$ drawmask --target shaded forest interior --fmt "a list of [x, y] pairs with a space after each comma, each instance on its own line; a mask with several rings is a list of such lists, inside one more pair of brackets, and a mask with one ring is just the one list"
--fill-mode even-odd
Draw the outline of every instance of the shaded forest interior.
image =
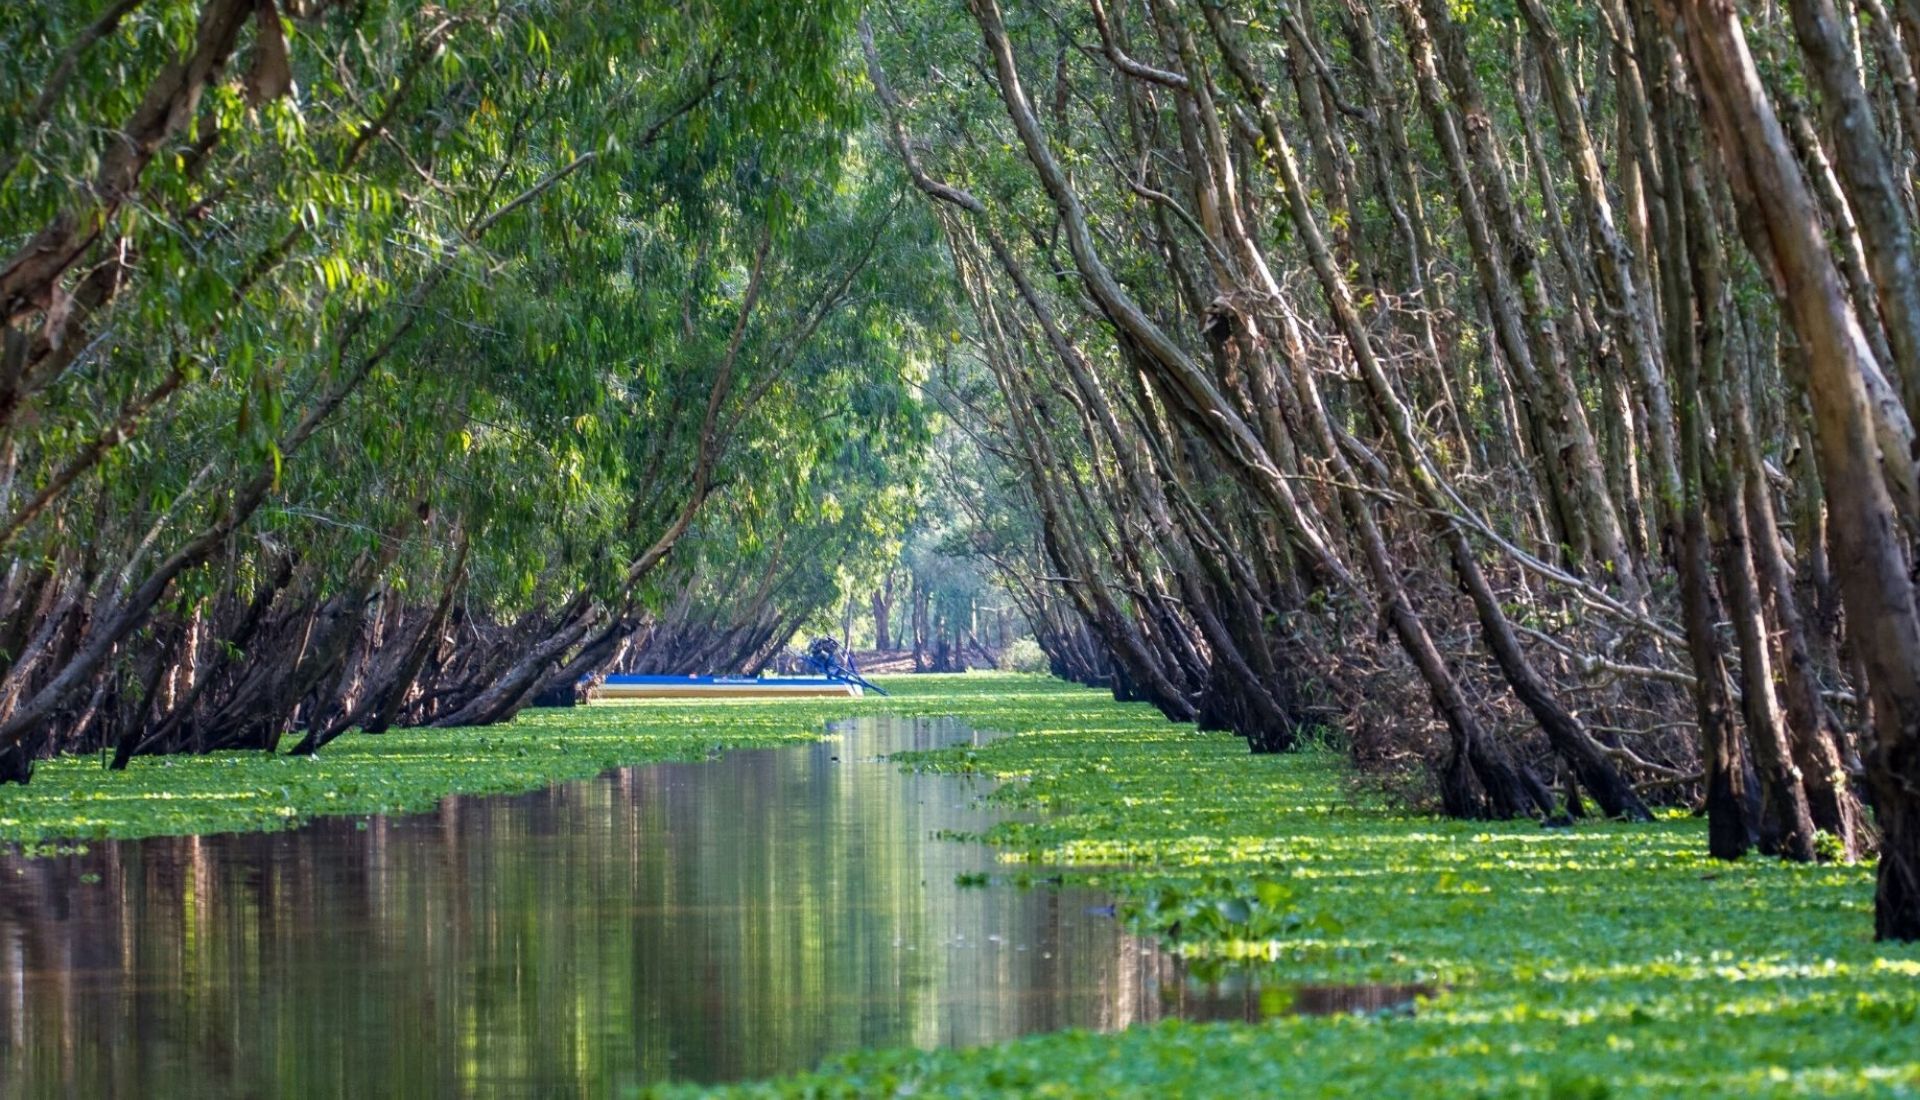
[[0, 781], [24, 783], [51, 753], [314, 752], [348, 731], [496, 724], [608, 671], [758, 671], [805, 630], [868, 638], [937, 669], [990, 659], [1031, 663], [1275, 753], [1331, 739], [1409, 802], [1457, 817], [1644, 820], [1663, 805], [1704, 811], [1713, 855], [1879, 861], [1878, 935], [1920, 939], [1920, 448], [1920, 272], [1914, 254], [1920, 0], [1317, 1], [1284, 7], [1192, 0], [946, 0], [428, 5], [400, 0], [88, 0], [0, 11], [0, 321]]

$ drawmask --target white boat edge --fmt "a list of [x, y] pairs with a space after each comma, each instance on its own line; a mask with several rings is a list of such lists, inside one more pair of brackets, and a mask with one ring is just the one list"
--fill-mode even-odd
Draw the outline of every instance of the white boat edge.
[[709, 682], [665, 683], [657, 682], [637, 684], [603, 683], [590, 688], [588, 702], [647, 699], [801, 698], [859, 698], [865, 693], [859, 685], [841, 682], [831, 683], [784, 682], [772, 679], [755, 682]]

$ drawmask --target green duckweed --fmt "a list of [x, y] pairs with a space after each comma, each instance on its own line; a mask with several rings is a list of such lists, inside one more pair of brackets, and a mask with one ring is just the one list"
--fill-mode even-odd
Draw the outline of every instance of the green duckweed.
[[1014, 707], [1031, 698], [1064, 698], [1058, 687], [1039, 677], [975, 677], [915, 677], [895, 687], [896, 697], [822, 701], [627, 702], [527, 712], [511, 723], [490, 727], [396, 731], [378, 735], [348, 734], [310, 759], [250, 752], [136, 758], [124, 772], [106, 771], [100, 757], [69, 757], [41, 763], [28, 786], [0, 786], [0, 840], [30, 845], [98, 839], [287, 829], [320, 815], [361, 815], [426, 811], [450, 794], [515, 793], [596, 775], [616, 767], [672, 760], [699, 760], [730, 750], [801, 744], [820, 739], [829, 720], [863, 714], [959, 713], [971, 707]]
[[1165, 1023], [1105, 1036], [1071, 1031], [963, 1051], [867, 1051], [835, 1060], [809, 1074], [719, 1091], [736, 1096], [1511, 1096], [1571, 1098], [1694, 1095], [1912, 1095], [1920, 1093], [1920, 946], [1873, 943], [1871, 866], [1794, 866], [1758, 856], [1730, 866], [1707, 858], [1704, 823], [1680, 813], [1643, 826], [1591, 821], [1556, 830], [1534, 824], [1456, 822], [1390, 812], [1330, 753], [1250, 757], [1241, 741], [1165, 723], [1150, 709], [1071, 692], [1012, 701], [995, 717], [1024, 736], [916, 756], [911, 765], [1001, 778], [995, 798], [1047, 815], [1001, 824], [989, 834], [1005, 860], [990, 888], [1011, 888], [1022, 867], [1065, 868], [1068, 877], [1114, 890], [1121, 919], [1176, 946], [1199, 976], [1245, 969], [1270, 989], [1321, 983], [1419, 983], [1437, 990], [1408, 1013], [1314, 1017], [1279, 1015], [1261, 1024]]
[[0, 789], [0, 839], [31, 843], [285, 826], [319, 815], [423, 810], [448, 793], [521, 791], [623, 765], [815, 740], [829, 720], [861, 714], [955, 715], [977, 728], [1019, 733], [984, 746], [917, 754], [902, 764], [1000, 779], [995, 798], [1032, 813], [991, 830], [1002, 865], [977, 869], [985, 889], [1032, 888], [1064, 877], [1113, 890], [1118, 918], [1184, 953], [1198, 976], [1242, 970], [1275, 991], [1306, 983], [1419, 983], [1437, 991], [1409, 1013], [1273, 1018], [1261, 1024], [1165, 1023], [1109, 1035], [1067, 1032], [959, 1051], [875, 1050], [839, 1057], [809, 1074], [709, 1091], [741, 1096], [1421, 1096], [1920, 1095], [1920, 948], [1871, 942], [1871, 866], [1794, 866], [1756, 857], [1730, 866], [1706, 858], [1703, 823], [1675, 813], [1644, 827], [1585, 821], [1571, 829], [1445, 821], [1390, 812], [1329, 752], [1252, 758], [1239, 740], [1166, 723], [1151, 709], [1037, 677], [978, 675], [889, 681], [894, 698], [795, 703], [626, 704], [532, 713], [505, 727], [345, 737], [314, 761], [244, 755], [144, 760], [116, 775], [83, 758], [44, 765], [30, 787]]

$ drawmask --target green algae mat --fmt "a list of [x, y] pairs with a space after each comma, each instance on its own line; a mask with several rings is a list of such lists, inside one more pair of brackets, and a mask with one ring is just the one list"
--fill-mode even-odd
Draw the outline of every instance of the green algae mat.
[[1057, 685], [1038, 677], [973, 676], [913, 677], [893, 686], [894, 698], [605, 703], [579, 708], [528, 711], [509, 725], [455, 729], [400, 730], [378, 735], [348, 734], [309, 759], [247, 752], [136, 758], [121, 774], [104, 770], [105, 758], [69, 757], [39, 764], [28, 787], [0, 786], [0, 841], [26, 844], [287, 829], [320, 815], [362, 815], [427, 811], [446, 795], [516, 793], [593, 776], [617, 767], [708, 758], [730, 750], [794, 745], [819, 740], [829, 720], [867, 714], [971, 714], [984, 707], [1012, 715], [1031, 708], [1033, 699], [1068, 698]]
[[1027, 863], [1070, 867], [1117, 892], [1121, 919], [1174, 942], [1201, 970], [1251, 965], [1282, 1007], [1292, 984], [1425, 983], [1438, 992], [1406, 1012], [1316, 1017], [1281, 1014], [1259, 1025], [1169, 1023], [1108, 1035], [1067, 1032], [965, 1051], [869, 1051], [833, 1061], [814, 1074], [722, 1091], [749, 1096], [1437, 1096], [1920, 1095], [1920, 947], [1873, 944], [1871, 867], [1794, 866], [1756, 857], [1731, 866], [1706, 859], [1704, 823], [1678, 815], [1644, 827], [1588, 822], [1571, 829], [1452, 822], [1391, 813], [1363, 792], [1334, 753], [1251, 758], [1239, 740], [1168, 724], [1146, 706], [1118, 705], [1096, 693], [1028, 685], [967, 719], [1024, 734], [979, 748], [921, 754], [915, 766], [983, 773], [1006, 781], [997, 798], [1049, 813], [1037, 821], [1002, 824], [991, 835], [1008, 862], [985, 870], [990, 888], [1017, 888]]
[[861, 714], [955, 715], [975, 727], [1022, 734], [981, 747], [922, 754], [902, 764], [1000, 778], [997, 799], [1045, 814], [993, 830], [1003, 861], [976, 874], [984, 889], [1022, 889], [1040, 864], [1114, 890], [1120, 919], [1190, 955], [1196, 972], [1250, 967], [1279, 1011], [1296, 984], [1422, 984], [1435, 992], [1406, 1010], [1319, 1018], [1281, 1013], [1258, 1025], [1163, 1024], [1112, 1035], [1066, 1032], [964, 1051], [868, 1051], [837, 1059], [811, 1074], [720, 1091], [743, 1095], [1403, 1096], [1920, 1095], [1920, 948], [1871, 942], [1871, 868], [1708, 861], [1702, 823], [1678, 815], [1645, 827], [1586, 822], [1570, 830], [1447, 822], [1392, 813], [1372, 799], [1331, 752], [1251, 758], [1238, 740], [1169, 724], [1148, 708], [1040, 678], [980, 674], [888, 680], [894, 699], [619, 704], [530, 714], [506, 727], [345, 737], [313, 761], [244, 754], [139, 761], [118, 775], [85, 758], [45, 764], [30, 787], [0, 789], [0, 838], [32, 845], [91, 838], [284, 828], [315, 815], [421, 810], [448, 793], [521, 791], [625, 765], [814, 740], [827, 720]]

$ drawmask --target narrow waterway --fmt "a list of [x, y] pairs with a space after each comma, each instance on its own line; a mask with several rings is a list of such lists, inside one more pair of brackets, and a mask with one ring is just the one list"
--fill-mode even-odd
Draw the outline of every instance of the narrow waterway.
[[991, 850], [952, 836], [978, 834], [1001, 816], [969, 779], [903, 771], [888, 754], [985, 739], [954, 722], [865, 720], [833, 726], [834, 738], [813, 746], [735, 753], [710, 763], [643, 766], [520, 796], [446, 798], [436, 813], [365, 820], [325, 819], [295, 831], [94, 844], [85, 854], [28, 860], [0, 856], [0, 1096], [252, 1096], [603, 1095], [653, 1080], [724, 1081], [812, 1067], [827, 1055], [869, 1046], [974, 1044], [1067, 1027], [1112, 1029], [1169, 1015], [1258, 1016], [1257, 994], [1204, 989], [1182, 979], [1177, 962], [1117, 927], [1098, 892], [1072, 888], [959, 885], [958, 876], [995, 869]]

